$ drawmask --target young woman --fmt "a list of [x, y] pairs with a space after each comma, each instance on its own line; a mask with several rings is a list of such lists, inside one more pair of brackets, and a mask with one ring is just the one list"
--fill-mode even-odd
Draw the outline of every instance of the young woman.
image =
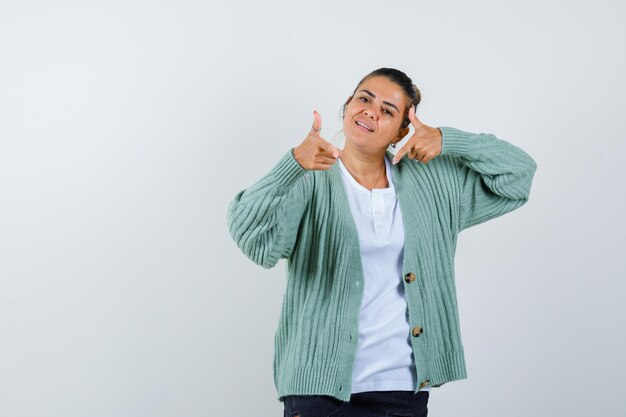
[[[490, 134], [475, 134], [448, 127], [433, 128], [422, 123], [414, 113], [420, 101], [419, 91], [404, 72], [384, 67], [364, 77], [343, 106], [344, 150], [339, 149], [321, 137], [321, 117], [315, 112], [313, 126], [303, 142], [289, 151], [259, 182], [237, 194], [228, 209], [228, 223], [233, 240], [251, 260], [269, 269], [282, 258], [288, 259], [288, 280], [275, 340], [274, 377], [279, 399], [284, 402], [285, 417], [370, 416], [426, 416], [430, 389], [450, 381], [467, 378], [458, 315], [454, 276], [454, 256], [458, 232], [521, 207], [527, 201], [536, 164], [524, 151]], [[415, 132], [395, 155], [387, 150], [408, 135], [410, 123]]]

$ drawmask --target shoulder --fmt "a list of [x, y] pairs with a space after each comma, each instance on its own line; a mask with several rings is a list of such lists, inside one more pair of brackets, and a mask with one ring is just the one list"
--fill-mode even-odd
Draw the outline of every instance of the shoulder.
[[397, 172], [402, 176], [407, 174], [412, 175], [430, 175], [434, 174], [441, 175], [452, 174], [456, 175], [459, 168], [459, 159], [452, 156], [443, 154], [436, 157], [427, 163], [424, 163], [407, 158], [406, 156], [400, 160], [396, 166]]

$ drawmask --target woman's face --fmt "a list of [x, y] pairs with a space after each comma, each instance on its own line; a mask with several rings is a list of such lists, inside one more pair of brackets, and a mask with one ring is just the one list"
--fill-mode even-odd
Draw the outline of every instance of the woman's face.
[[402, 133], [400, 129], [408, 103], [408, 99], [400, 86], [382, 76], [375, 76], [364, 81], [357, 89], [352, 98], [345, 108], [343, 127], [346, 138], [346, 146], [349, 142], [353, 145], [368, 151], [375, 151], [386, 150], [390, 143], [399, 140], [409, 132], [407, 127]]

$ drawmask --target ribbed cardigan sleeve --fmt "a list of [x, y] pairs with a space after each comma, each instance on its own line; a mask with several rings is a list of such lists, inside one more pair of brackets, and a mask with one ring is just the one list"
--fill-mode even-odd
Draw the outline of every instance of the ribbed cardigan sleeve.
[[234, 241], [244, 254], [257, 264], [266, 268], [274, 267], [280, 258], [284, 258], [290, 255], [296, 240], [299, 224], [307, 203], [310, 188], [311, 173], [300, 166], [290, 149], [268, 173], [252, 186], [239, 192], [228, 206], [227, 221], [230, 233]]
[[480, 133], [476, 134], [449, 127], [440, 127], [442, 134], [442, 155], [452, 155], [458, 163], [457, 173], [460, 186], [460, 208], [459, 231], [495, 218], [520, 207], [528, 201], [532, 180], [537, 167], [535, 161], [523, 150], [491, 134]]

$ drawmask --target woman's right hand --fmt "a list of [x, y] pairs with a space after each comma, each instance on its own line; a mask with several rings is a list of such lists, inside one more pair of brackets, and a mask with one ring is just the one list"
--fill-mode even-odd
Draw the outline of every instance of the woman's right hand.
[[329, 142], [323, 139], [319, 133], [321, 130], [321, 116], [314, 110], [314, 122], [311, 130], [301, 144], [293, 149], [294, 156], [296, 160], [304, 169], [311, 170], [326, 170], [336, 163], [342, 152]]

